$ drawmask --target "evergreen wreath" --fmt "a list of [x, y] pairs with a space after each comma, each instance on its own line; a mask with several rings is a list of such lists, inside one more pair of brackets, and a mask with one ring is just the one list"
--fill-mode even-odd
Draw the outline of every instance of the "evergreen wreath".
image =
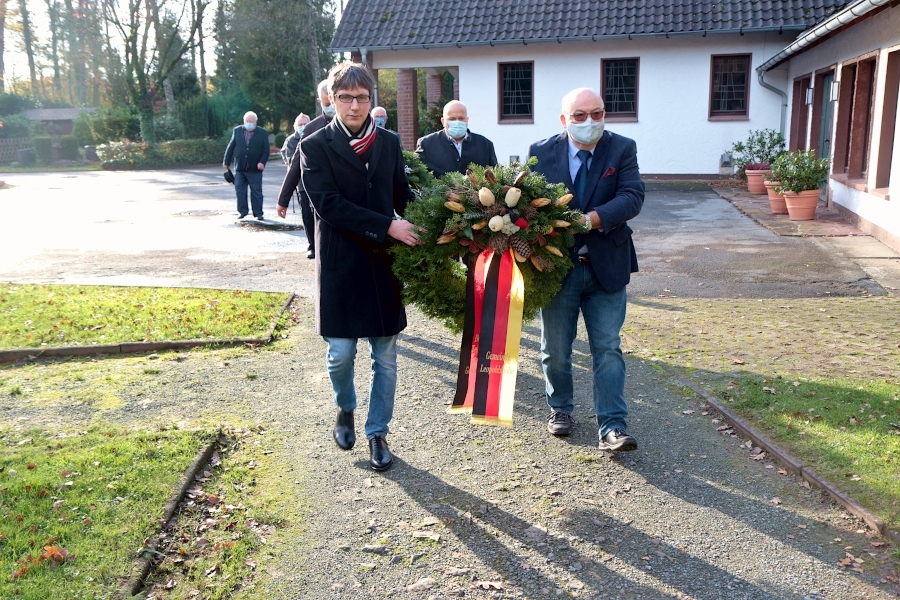
[[417, 191], [424, 187], [434, 185], [435, 179], [433, 175], [417, 155], [413, 152], [403, 150], [402, 152], [406, 164], [405, 170], [410, 186], [413, 190]]
[[572, 265], [567, 249], [575, 243], [574, 234], [589, 231], [581, 212], [568, 206], [572, 196], [563, 184], [549, 184], [543, 175], [529, 171], [538, 161], [532, 157], [525, 166], [517, 164], [487, 168], [471, 165], [466, 175], [449, 172], [439, 180], [420, 178], [416, 199], [407, 206], [404, 218], [421, 229], [420, 238], [425, 244], [412, 247], [401, 243], [391, 247], [395, 258], [393, 270], [403, 285], [404, 302], [417, 306], [426, 316], [438, 319], [455, 334], [463, 330], [466, 287], [466, 269], [460, 259], [474, 258], [486, 248], [501, 254], [512, 248], [524, 281], [525, 289], [523, 320], [528, 322], [558, 293], [563, 279]]

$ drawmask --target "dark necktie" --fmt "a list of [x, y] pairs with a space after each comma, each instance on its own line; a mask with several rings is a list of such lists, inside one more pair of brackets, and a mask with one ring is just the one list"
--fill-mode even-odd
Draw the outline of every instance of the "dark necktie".
[[588, 171], [588, 161], [591, 156], [590, 150], [578, 150], [577, 156], [581, 162], [574, 181], [576, 206], [583, 210], [586, 204], [585, 194]]

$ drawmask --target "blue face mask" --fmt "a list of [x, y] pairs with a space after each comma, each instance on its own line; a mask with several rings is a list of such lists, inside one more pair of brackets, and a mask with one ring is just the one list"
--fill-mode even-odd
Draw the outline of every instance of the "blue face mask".
[[298, 135], [302, 135], [303, 132], [305, 128], [305, 125], [300, 125], [295, 128]]
[[382, 117], [378, 116], [380, 117], [374, 117], [374, 122], [377, 127], [385, 127], [386, 123], [386, 117]]
[[457, 139], [462, 138], [466, 135], [467, 129], [467, 123], [463, 121], [449, 121], [447, 126], [447, 130], [450, 136]]
[[255, 123], [244, 123], [244, 128], [248, 131], [252, 131], [255, 129], [256, 125]]
[[328, 105], [330, 106], [326, 106], [322, 107], [323, 113], [327, 118], [332, 118], [336, 115], [336, 111], [333, 105]]

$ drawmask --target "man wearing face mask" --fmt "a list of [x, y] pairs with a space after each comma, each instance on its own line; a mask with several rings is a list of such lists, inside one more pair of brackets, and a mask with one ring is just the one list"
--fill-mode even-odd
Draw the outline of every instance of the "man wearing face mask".
[[280, 152], [282, 159], [285, 164], [290, 165], [292, 159], [297, 145], [303, 134], [305, 127], [309, 124], [310, 120], [306, 114], [301, 113], [295, 118], [294, 127], [294, 133], [286, 138]]
[[419, 138], [415, 152], [423, 162], [438, 178], [449, 172], [465, 173], [469, 164], [473, 163], [484, 167], [497, 165], [497, 161], [493, 143], [483, 136], [468, 131], [468, 122], [467, 109], [462, 102], [455, 100], [444, 105], [442, 118], [443, 130]]
[[250, 203], [253, 215], [258, 220], [263, 220], [263, 204], [262, 173], [269, 156], [270, 150], [267, 131], [257, 126], [257, 115], [249, 110], [243, 117], [243, 125], [234, 128], [223, 159], [223, 169], [229, 171], [234, 162], [234, 184], [237, 197], [237, 208], [240, 220], [248, 215], [247, 189], [250, 188]]
[[[370, 114], [376, 126], [384, 129], [399, 136], [396, 131], [392, 130], [386, 128], [387, 120], [387, 112], [385, 108], [378, 105], [377, 107], [373, 108]], [[401, 139], [401, 148], [403, 147]]]
[[279, 193], [276, 211], [281, 218], [285, 218], [290, 201], [295, 189], [299, 190], [302, 221], [308, 242], [308, 246], [306, 255], [307, 259], [315, 259], [315, 223], [313, 211], [309, 198], [301, 183], [301, 161], [299, 160], [300, 142], [316, 131], [325, 127], [330, 123], [336, 113], [328, 93], [328, 80], [323, 80], [317, 87], [318, 96], [317, 101], [322, 107], [322, 114], [311, 121], [305, 126], [290, 160], [290, 165], [284, 179]]
[[579, 313], [583, 314], [592, 357], [593, 375], [592, 396], [599, 432], [599, 449], [610, 451], [631, 451], [637, 449], [637, 441], [626, 432], [628, 411], [624, 394], [626, 368], [620, 345], [620, 330], [624, 322], [626, 309], [626, 289], [631, 273], [638, 270], [635, 250], [627, 221], [639, 215], [644, 199], [644, 186], [639, 172], [635, 141], [605, 130], [603, 99], [590, 88], [578, 88], [563, 97], [560, 121], [565, 132], [531, 145], [528, 155], [539, 158], [534, 171], [543, 174], [550, 183], [563, 183], [575, 194], [571, 205], [583, 212], [591, 231], [576, 236], [576, 243], [569, 253], [574, 265], [564, 279], [561, 291], [541, 313], [542, 335], [542, 363], [550, 415], [547, 431], [556, 436], [568, 436], [573, 428], [574, 392], [571, 357]]

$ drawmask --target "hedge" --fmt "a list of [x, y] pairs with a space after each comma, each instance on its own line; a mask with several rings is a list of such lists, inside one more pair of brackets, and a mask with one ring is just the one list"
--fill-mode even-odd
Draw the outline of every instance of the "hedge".
[[210, 164], [221, 164], [228, 140], [224, 139], [197, 139], [195, 140], [173, 140], [152, 146], [141, 142], [115, 142], [98, 146], [96, 151], [102, 162], [101, 167], [106, 170], [150, 169]]
[[37, 158], [42, 164], [47, 165], [52, 164], [52, 138], [49, 136], [35, 136], [33, 139], [34, 146]]
[[79, 146], [78, 141], [74, 135], [62, 135], [60, 138], [60, 157], [64, 160], [78, 160], [80, 155], [79, 152]]

